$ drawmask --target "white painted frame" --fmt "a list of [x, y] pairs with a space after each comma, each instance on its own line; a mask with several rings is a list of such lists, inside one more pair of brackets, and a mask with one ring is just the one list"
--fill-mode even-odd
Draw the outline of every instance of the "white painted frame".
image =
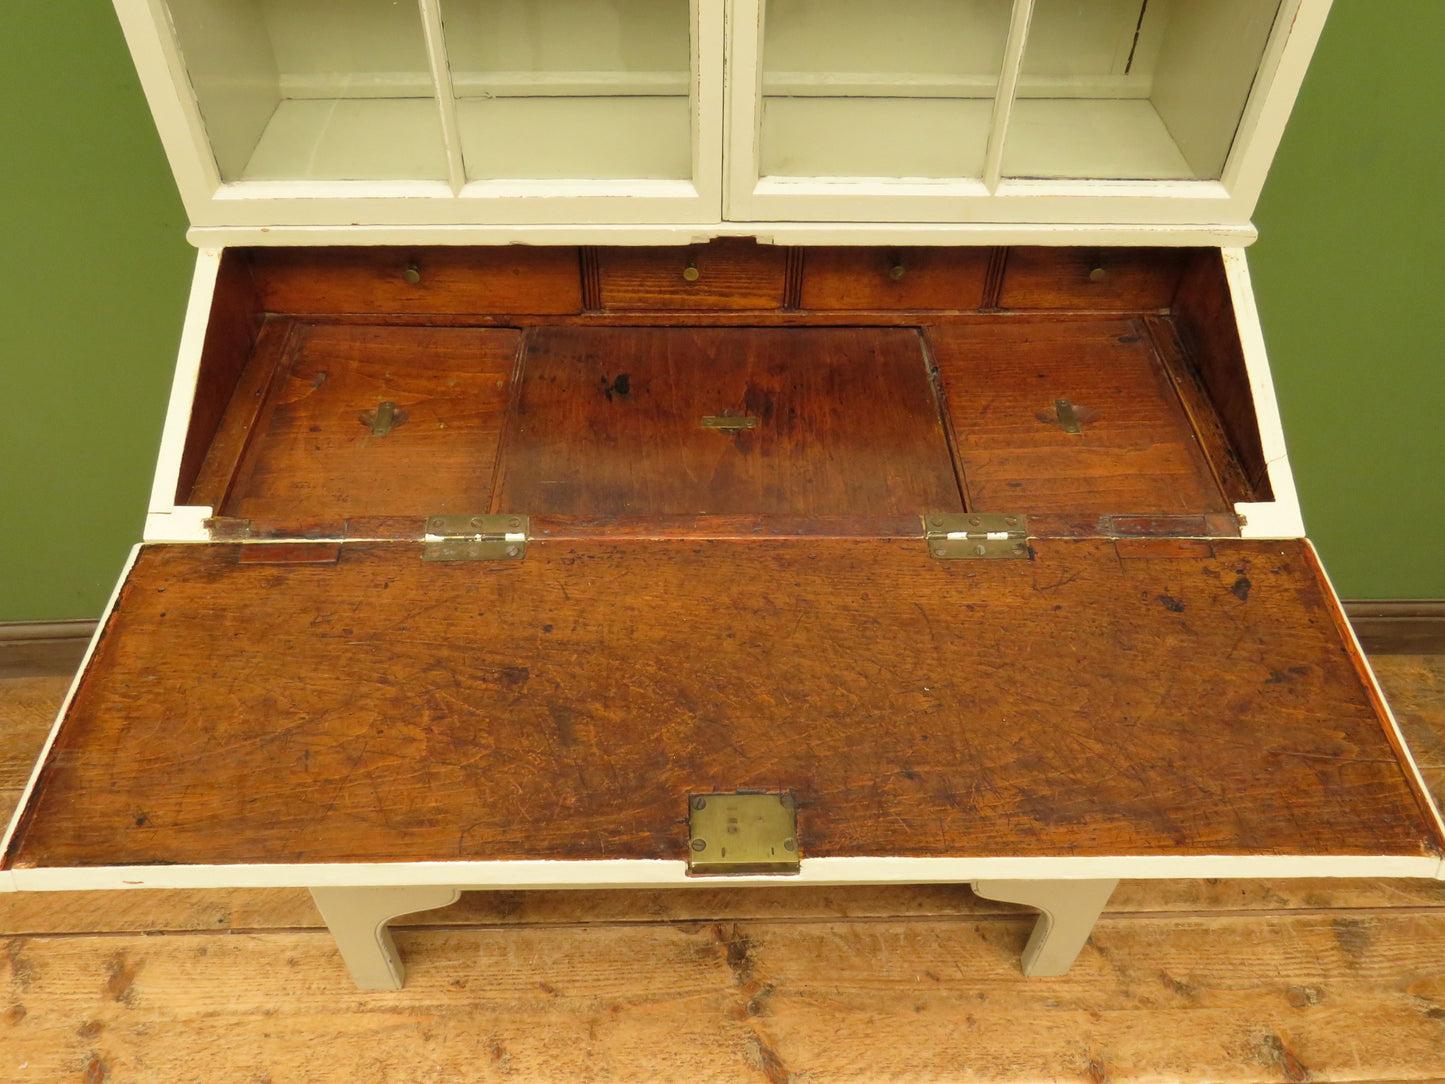
[[770, 178], [761, 176], [759, 137], [762, 25], [766, 0], [729, 0], [728, 179], [725, 214], [730, 220], [948, 222], [1114, 224], [1166, 223], [1182, 226], [1247, 222], [1252, 214], [1332, 0], [1283, 0], [1220, 181], [1001, 180], [1001, 160], [1034, 0], [1016, 0], [983, 177], [977, 180], [925, 182], [820, 178]]
[[449, 178], [445, 181], [222, 181], [164, 0], [113, 0], [120, 22], [192, 225], [200, 229], [235, 228], [260, 232], [273, 227], [350, 227], [362, 244], [370, 227], [570, 224], [579, 222], [697, 224], [717, 221], [721, 217], [723, 93], [723, 0], [689, 0], [692, 24], [692, 180], [466, 181], [463, 171], [450, 76], [441, 39], [440, 0], [418, 0], [447, 151]]

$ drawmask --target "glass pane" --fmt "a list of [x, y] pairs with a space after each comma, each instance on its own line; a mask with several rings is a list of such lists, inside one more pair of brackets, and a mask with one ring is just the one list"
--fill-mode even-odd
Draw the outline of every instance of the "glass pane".
[[1012, 9], [1012, 0], [898, 0], [884, 5], [873, 0], [771, 0], [766, 4], [762, 62], [761, 175], [770, 176], [909, 178], [974, 178], [982, 175], [992, 113]]
[[466, 172], [468, 179], [688, 179], [692, 178], [691, 21], [689, 0], [444, 0], [442, 11]]
[[339, 180], [446, 179], [447, 171], [443, 139], [419, 10], [414, 0], [169, 0], [171, 18], [223, 180]]
[[1279, 0], [1037, 0], [1003, 158], [1003, 172], [1008, 177], [1215, 180], [1221, 175], [1279, 7]]

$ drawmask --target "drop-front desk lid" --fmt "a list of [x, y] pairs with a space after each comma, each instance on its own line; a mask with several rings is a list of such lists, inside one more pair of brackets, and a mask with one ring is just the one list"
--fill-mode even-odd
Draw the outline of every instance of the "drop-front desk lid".
[[[866, 295], [869, 311], [678, 311], [690, 258], [710, 283], [726, 252], [638, 254], [655, 278], [602, 277], [634, 310], [514, 317], [287, 313], [266, 252], [228, 258], [272, 292], [252, 348], [246, 319], [213, 319], [215, 355], [201, 367], [177, 500], [210, 509], [213, 541], [141, 546], [31, 788], [3, 860], [16, 887], [208, 883], [340, 883], [319, 865], [365, 866], [360, 883], [395, 864], [440, 864], [429, 876], [486, 884], [516, 862], [629, 863], [682, 875], [693, 853], [688, 810], [695, 796], [753, 791], [790, 798], [803, 878], [867, 876], [926, 879], [929, 861], [1027, 863], [1026, 876], [1435, 875], [1442, 847], [1434, 812], [1306, 539], [1241, 537], [1241, 508], [1264, 523], [1281, 464], [1234, 406], [1250, 402], [1219, 252], [1118, 254], [1103, 282], [1070, 253], [1009, 255], [1000, 302], [1039, 305], [1033, 281], [1052, 283], [1055, 310], [879, 311], [880, 299], [928, 296], [976, 254], [808, 253], [803, 283], [831, 283], [824, 300]], [[1168, 270], [1163, 302], [1122, 313], [1115, 283], [1151, 282]]]
[[246, 865], [687, 858], [689, 795], [746, 790], [792, 793], [802, 860], [844, 858], [1122, 858], [1125, 875], [1169, 856], [1204, 860], [1205, 872], [1316, 858], [1318, 871], [1363, 872], [1351, 858], [1401, 859], [1396, 872], [1427, 872], [1441, 845], [1423, 792], [1352, 648], [1306, 541], [1033, 539], [1024, 559], [937, 560], [922, 537], [774, 538], [716, 525], [711, 538], [599, 537], [595, 528], [536, 520], [521, 559], [435, 562], [414, 542], [287, 543], [271, 564], [264, 545], [150, 545], [141, 549], [52, 747], [5, 861], [39, 887], [45, 873], [169, 879], [157, 866], [231, 867], [219, 880], [247, 883]]

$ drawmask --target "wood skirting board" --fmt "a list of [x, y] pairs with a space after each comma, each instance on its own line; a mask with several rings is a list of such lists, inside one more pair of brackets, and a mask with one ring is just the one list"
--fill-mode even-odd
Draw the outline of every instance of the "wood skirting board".
[[[1346, 613], [1367, 654], [1445, 654], [1445, 600], [1356, 600], [1344, 602]], [[0, 678], [68, 675], [78, 667], [97, 622], [93, 620], [72, 620], [52, 622], [0, 622]]]

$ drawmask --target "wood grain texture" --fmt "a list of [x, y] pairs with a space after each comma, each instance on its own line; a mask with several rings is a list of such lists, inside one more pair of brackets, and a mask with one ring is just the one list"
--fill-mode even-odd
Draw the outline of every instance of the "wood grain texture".
[[1219, 250], [1203, 250], [1193, 254], [1183, 273], [1172, 307], [1173, 320], [1188, 355], [1187, 360], [1202, 381], [1255, 494], [1255, 500], [1267, 501], [1273, 498], [1235, 312]]
[[[928, 342], [944, 388], [969, 508], [987, 511], [1019, 511], [1031, 514], [1083, 513], [1140, 515], [1227, 512], [1231, 507], [1221, 493], [1195, 433], [1141, 320], [1101, 318], [1090, 321], [1002, 321], [972, 326], [928, 329]], [[1055, 402], [1070, 399], [1082, 427], [1080, 434], [1068, 434], [1058, 422]]]
[[401, 932], [397, 939], [410, 965], [407, 989], [386, 995], [355, 991], [325, 933], [283, 933], [262, 938], [199, 934], [164, 937], [11, 938], [0, 958], [6, 1001], [0, 1012], [0, 1070], [17, 1083], [60, 1081], [193, 1080], [236, 1082], [346, 1081], [350, 1084], [513, 1080], [902, 1081], [964, 1079], [995, 1082], [1098, 1081], [1330, 1082], [1439, 1081], [1445, 999], [1445, 915], [1192, 920], [1103, 920], [1073, 971], [1062, 979], [1026, 982], [1016, 972], [1028, 918], [842, 922], [729, 922], [656, 927], [546, 928]]
[[233, 486], [238, 469], [264, 421], [264, 413], [273, 382], [286, 364], [293, 346], [293, 337], [299, 333], [297, 323], [288, 319], [266, 320], [258, 334], [254, 350], [235, 386], [189, 493], [182, 503], [218, 509], [223, 506]]
[[71, 679], [67, 677], [31, 677], [7, 679], [0, 684], [0, 695], [4, 698], [0, 716], [0, 789], [20, 788], [25, 785], [45, 738], [55, 721], [59, 707]]
[[[339, 525], [352, 516], [474, 512], [488, 507], [499, 441], [521, 334], [507, 329], [360, 327], [298, 324], [288, 343], [221, 511], [225, 515], [287, 526]], [[393, 402], [398, 413], [388, 434], [374, 435], [369, 421], [383, 401]]]
[[1165, 556], [1178, 546], [1135, 544], [1126, 560], [1106, 541], [1037, 541], [1034, 561], [932, 561], [916, 541], [531, 543], [525, 561], [490, 565], [421, 563], [415, 544], [348, 543], [338, 565], [237, 566], [234, 546], [148, 546], [142, 553], [52, 755], [9, 862], [18, 866], [496, 858], [683, 857], [686, 794], [697, 791], [790, 788], [798, 794], [804, 855], [1434, 854], [1438, 845], [1331, 621], [1327, 597], [1304, 543], [1214, 540], [1212, 557]]
[[1173, 300], [1189, 250], [1162, 248], [1089, 248], [1020, 246], [1009, 249], [998, 304], [1002, 309], [1025, 310], [1070, 310], [1104, 312], [1166, 310]]
[[800, 305], [801, 309], [825, 311], [885, 309], [929, 310], [977, 310], [983, 306], [985, 283], [994, 249], [986, 247], [972, 248], [855, 248], [822, 247], [802, 249], [804, 261]]
[[1253, 501], [1255, 497], [1254, 489], [1233, 447], [1200, 377], [1189, 362], [1172, 319], [1167, 317], [1149, 316], [1142, 321], [1149, 333], [1152, 345], [1173, 385], [1200, 446], [1208, 461], [1219, 489], [1229, 503]]
[[[518, 246], [405, 248], [333, 246], [323, 248], [281, 247], [250, 249], [248, 254], [265, 309], [273, 313], [304, 314], [385, 313], [452, 314], [495, 313], [563, 314], [582, 311], [582, 291], [578, 253], [575, 248]], [[407, 268], [415, 268], [420, 280], [414, 284], [406, 281]]]
[[[503, 459], [497, 511], [591, 515], [656, 514], [914, 515], [962, 508], [918, 332], [904, 329], [597, 329], [545, 328], [527, 332], [521, 394]], [[733, 431], [705, 427], [704, 417], [726, 415], [754, 418], [755, 427]]]
[[178, 502], [184, 502], [194, 485], [242, 375], [252, 356], [263, 318], [260, 299], [253, 280], [249, 261], [243, 252], [231, 249], [222, 254], [205, 335], [175, 496]]
[[[707, 244], [679, 247], [599, 248], [598, 254], [601, 307], [610, 310], [777, 310], [786, 303], [787, 249], [738, 239], [719, 239]], [[684, 277], [684, 271], [691, 265], [699, 273], [693, 282]]]

